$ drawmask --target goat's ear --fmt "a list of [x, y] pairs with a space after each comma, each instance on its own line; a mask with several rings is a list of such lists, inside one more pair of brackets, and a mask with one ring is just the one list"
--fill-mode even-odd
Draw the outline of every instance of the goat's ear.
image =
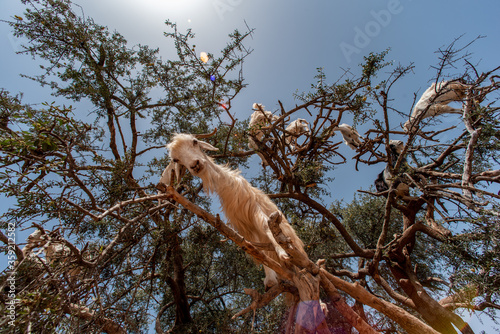
[[173, 184], [173, 172], [177, 164], [173, 163], [175, 162], [170, 162], [170, 163], [165, 169], [162, 173], [161, 177], [159, 182], [161, 183], [169, 186]]
[[186, 168], [182, 165], [173, 161], [170, 162], [170, 163], [165, 169], [162, 174], [160, 181], [160, 183], [164, 184], [168, 186], [173, 185], [175, 181], [180, 182], [186, 171]]
[[184, 175], [186, 171], [186, 167], [178, 163], [176, 163], [175, 169], [175, 173], [177, 181], [178, 182], [180, 182]]
[[217, 148], [213, 146], [208, 143], [201, 141], [197, 141], [197, 142], [201, 149], [211, 151], [218, 151], [218, 148]]

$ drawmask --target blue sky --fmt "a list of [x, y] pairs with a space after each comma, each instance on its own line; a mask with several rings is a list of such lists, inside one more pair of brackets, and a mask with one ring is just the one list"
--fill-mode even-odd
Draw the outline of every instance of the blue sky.
[[[437, 63], [436, 49], [447, 45], [460, 35], [464, 44], [481, 35], [488, 37], [476, 42], [471, 49], [477, 61], [481, 60], [479, 69], [493, 69], [500, 50], [499, 38], [500, 22], [496, 17], [500, 4], [493, 0], [477, 2], [463, 1], [448, 2], [400, 0], [366, 1], [337, 1], [315, 0], [311, 1], [213, 0], [77, 0], [86, 15], [124, 35], [131, 45], [142, 44], [160, 48], [164, 60], [174, 56], [173, 44], [163, 36], [166, 18], [177, 23], [181, 31], [191, 27], [196, 36], [197, 50], [215, 53], [227, 44], [227, 35], [235, 29], [245, 30], [247, 25], [255, 30], [253, 37], [245, 43], [255, 50], [244, 64], [244, 75], [248, 86], [233, 103], [232, 111], [240, 121], [250, 117], [252, 102], [260, 102], [270, 110], [278, 110], [278, 99], [289, 109], [299, 102], [293, 99], [293, 92], [309, 90], [318, 66], [323, 68], [330, 82], [335, 82], [345, 69], [351, 68], [354, 73], [359, 73], [359, 64], [369, 52], [378, 52], [391, 48], [387, 59], [406, 65], [414, 62], [416, 72], [402, 80], [396, 92], [394, 104], [400, 111], [409, 113], [413, 102], [413, 94], [425, 90], [436, 73], [430, 66]], [[2, 70], [0, 85], [13, 93], [21, 91], [25, 92], [25, 101], [40, 102], [51, 100], [50, 92], [25, 79], [19, 78], [19, 73], [36, 73], [39, 66], [28, 57], [15, 55], [19, 42], [10, 36], [8, 26], [3, 23], [0, 27], [0, 55]], [[360, 182], [353, 182], [352, 178], [337, 177], [334, 187], [344, 190], [345, 195], [338, 196], [350, 200], [354, 192], [361, 187], [367, 189], [383, 167], [361, 168], [360, 174], [367, 177], [355, 177]], [[3, 0], [0, 5], [0, 15], [6, 19], [23, 12], [19, 0]], [[339, 174], [350, 172], [354, 168], [352, 162], [339, 169]], [[346, 147], [342, 147], [340, 152], [349, 158], [354, 154]], [[406, 120], [393, 119], [394, 129]], [[368, 130], [360, 126], [360, 133]]]
[[[480, 61], [479, 70], [491, 69], [498, 65], [500, 50], [500, 21], [498, 17], [500, 6], [499, 0], [468, 1], [356, 0], [349, 1], [329, 0], [300, 1], [296, 0], [140, 0], [74, 0], [83, 7], [85, 15], [92, 17], [98, 22], [120, 32], [132, 44], [146, 44], [152, 47], [159, 47], [161, 55], [165, 60], [175, 55], [172, 45], [163, 35], [166, 18], [178, 23], [180, 30], [191, 28], [196, 35], [197, 50], [215, 53], [226, 45], [227, 35], [237, 28], [244, 31], [246, 24], [256, 31], [245, 43], [255, 50], [244, 64], [244, 75], [248, 86], [233, 103], [232, 110], [240, 120], [250, 117], [252, 102], [260, 102], [270, 110], [277, 110], [279, 100], [289, 109], [299, 102], [293, 99], [293, 92], [308, 90], [318, 67], [323, 67], [331, 83], [336, 80], [348, 67], [358, 74], [358, 65], [369, 52], [379, 52], [391, 47], [388, 59], [406, 65], [414, 62], [416, 72], [402, 80], [394, 103], [400, 111], [409, 113], [413, 100], [413, 94], [425, 90], [436, 73], [430, 66], [437, 63], [436, 49], [447, 45], [461, 35], [465, 44], [479, 35], [487, 36], [471, 46], [475, 61]], [[0, 87], [13, 93], [24, 92], [25, 102], [35, 103], [53, 100], [49, 91], [28, 80], [20, 78], [19, 73], [33, 74], [38, 72], [38, 66], [30, 57], [16, 55], [20, 42], [10, 36], [10, 28], [4, 23], [0, 25]], [[354, 178], [343, 176], [355, 167], [351, 162], [339, 170], [331, 190], [339, 198], [351, 199], [356, 189], [368, 187], [383, 167], [362, 168]], [[9, 19], [16, 15], [22, 16], [22, 6], [19, 0], [1, 0], [0, 5], [0, 19]], [[345, 146], [340, 151], [350, 158], [354, 154]], [[405, 120], [394, 120], [395, 125]], [[343, 189], [341, 194], [335, 189]]]

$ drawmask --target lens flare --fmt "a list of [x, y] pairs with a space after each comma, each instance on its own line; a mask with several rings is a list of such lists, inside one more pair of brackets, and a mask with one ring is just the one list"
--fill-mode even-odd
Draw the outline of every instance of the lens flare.
[[200, 59], [203, 63], [207, 63], [209, 59], [208, 54], [205, 52], [201, 52], [200, 55]]

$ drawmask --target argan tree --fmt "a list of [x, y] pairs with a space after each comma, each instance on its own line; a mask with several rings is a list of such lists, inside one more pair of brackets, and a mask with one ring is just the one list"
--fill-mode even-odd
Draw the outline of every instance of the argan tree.
[[[242, 63], [252, 52], [242, 44], [252, 31], [231, 33], [226, 47], [217, 54], [210, 54], [206, 64], [199, 59], [192, 31], [179, 32], [175, 24], [168, 21], [166, 35], [177, 52], [175, 59], [161, 60], [158, 51], [142, 45], [129, 47], [124, 37], [85, 17], [83, 9], [66, 0], [23, 0], [27, 10], [9, 21], [15, 35], [25, 41], [22, 51], [41, 63], [41, 73], [24, 76], [50, 88], [58, 101], [33, 106], [22, 101], [21, 95], [0, 91], [0, 178], [2, 195], [17, 201], [1, 218], [4, 251], [15, 258], [2, 275], [2, 313], [11, 298], [10, 283], [15, 276], [16, 319], [2, 318], [2, 332], [29, 332], [142, 333], [154, 328], [157, 333], [228, 333], [253, 330], [263, 333], [328, 333], [343, 332], [473, 333], [459, 313], [463, 310], [486, 310], [493, 318], [498, 305], [499, 157], [498, 67], [482, 73], [459, 39], [440, 51], [433, 83], [447, 80], [464, 84], [464, 96], [456, 104], [463, 114], [415, 118], [411, 132], [402, 129], [410, 114], [400, 106], [418, 102], [419, 94], [411, 101], [402, 101], [392, 92], [413, 70], [413, 66], [394, 66], [384, 60], [386, 53], [368, 55], [359, 69], [353, 69], [330, 85], [321, 70], [310, 92], [296, 95], [297, 104], [289, 107], [278, 101], [277, 121], [262, 128], [264, 138], [254, 138], [259, 149], [248, 150], [248, 120], [237, 120], [230, 106], [244, 87]], [[164, 145], [178, 132], [209, 135], [204, 139], [220, 149], [211, 157], [234, 168], [248, 168], [247, 158], [258, 152], [267, 162], [251, 181], [277, 203], [303, 241], [309, 258], [300, 255], [280, 233], [278, 215], [268, 221], [277, 240], [291, 257], [286, 266], [279, 265], [261, 252], [267, 246], [246, 241], [225, 222], [197, 179], [188, 173], [174, 185], [157, 185], [162, 171], [169, 163]], [[349, 203], [333, 200], [329, 188], [340, 164], [351, 165], [353, 179], [360, 164], [391, 172], [387, 190], [380, 191], [367, 187]], [[300, 116], [308, 119], [311, 131], [299, 137], [294, 147], [287, 142], [286, 124]], [[344, 122], [363, 130], [358, 147], [346, 149], [337, 127]], [[279, 284], [264, 292], [259, 262], [275, 270], [282, 279]], [[31, 233], [30, 237], [11, 246], [7, 231], [11, 225]], [[296, 304], [287, 308], [279, 296], [284, 292], [294, 294]], [[455, 117], [454, 125], [446, 127], [441, 122], [444, 117]], [[400, 140], [400, 150], [394, 155], [393, 140]], [[326, 315], [319, 306], [319, 298], [329, 307]], [[232, 121], [222, 122], [222, 113]]]

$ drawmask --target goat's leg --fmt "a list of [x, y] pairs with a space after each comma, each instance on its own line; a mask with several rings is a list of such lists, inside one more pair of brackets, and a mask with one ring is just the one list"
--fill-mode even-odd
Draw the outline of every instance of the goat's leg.
[[263, 154], [262, 154], [258, 152], [257, 151], [257, 155], [261, 158], [261, 163], [263, 167], [266, 167], [270, 164], [268, 164], [266, 159]]
[[451, 107], [445, 104], [434, 104], [429, 107], [423, 116], [424, 117], [420, 116], [421, 111], [410, 117], [409, 121], [406, 122], [403, 127], [406, 133], [412, 132], [419, 127], [416, 121], [420, 117], [422, 121], [422, 119], [448, 113], [453, 114], [463, 114], [463, 110]]
[[263, 168], [264, 167], [268, 166], [268, 164], [265, 158], [261, 153], [257, 152], [258, 148], [258, 146], [255, 142], [254, 139], [249, 136], [248, 139], [249, 140], [248, 147], [251, 149], [255, 150], [257, 154], [261, 159], [262, 163]]
[[278, 284], [278, 282], [277, 275], [275, 271], [271, 269], [266, 266], [264, 266], [265, 275], [264, 284], [266, 288], [266, 290], [277, 284]]
[[259, 224], [262, 228], [267, 238], [272, 244], [274, 248], [280, 262], [284, 262], [288, 260], [290, 258], [283, 248], [278, 244], [273, 235], [268, 223], [269, 217], [262, 212], [261, 211], [257, 218], [260, 220], [260, 224]]
[[438, 105], [439, 113], [440, 114], [446, 113], [463, 114], [463, 113], [462, 109], [459, 109], [451, 107], [448, 105]]
[[457, 114], [463, 114], [463, 112], [461, 109], [453, 108], [446, 104], [437, 104], [430, 107], [427, 113], [429, 117], [448, 113]]

